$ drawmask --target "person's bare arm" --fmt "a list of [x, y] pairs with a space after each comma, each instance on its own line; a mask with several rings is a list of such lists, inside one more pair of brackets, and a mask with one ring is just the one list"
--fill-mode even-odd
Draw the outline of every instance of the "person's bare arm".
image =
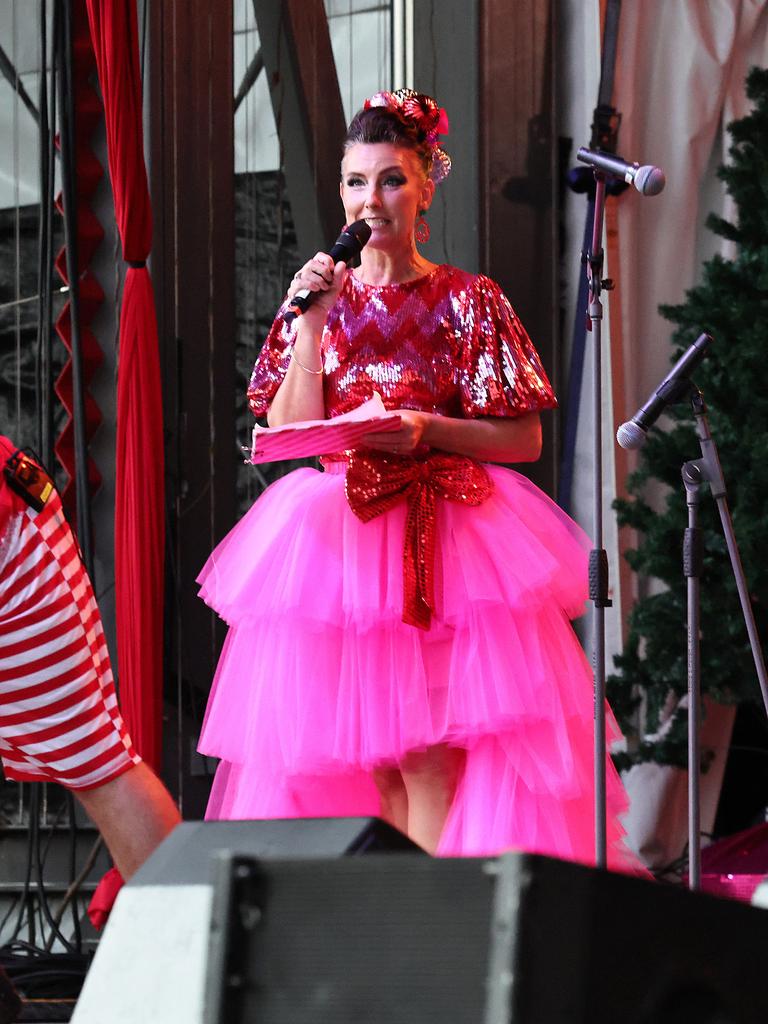
[[76, 790], [75, 794], [101, 833], [117, 867], [124, 879], [128, 880], [181, 820], [178, 809], [163, 784], [144, 762], [133, 766], [115, 779], [87, 790]]
[[342, 261], [335, 265], [327, 253], [319, 253], [295, 275], [287, 294], [292, 298], [300, 289], [309, 289], [317, 294], [313, 303], [298, 320], [296, 338], [290, 365], [268, 411], [267, 419], [270, 426], [278, 426], [299, 421], [325, 418], [323, 391], [322, 359], [320, 348], [323, 329], [327, 315], [339, 292], [346, 266]]
[[541, 429], [539, 413], [534, 412], [511, 418], [503, 417], [491, 417], [472, 419], [462, 419], [404, 409], [397, 410], [401, 417], [401, 425], [398, 431], [366, 435], [361, 443], [377, 450], [407, 454], [420, 445], [468, 456], [484, 461], [511, 463], [537, 461], [541, 452]]

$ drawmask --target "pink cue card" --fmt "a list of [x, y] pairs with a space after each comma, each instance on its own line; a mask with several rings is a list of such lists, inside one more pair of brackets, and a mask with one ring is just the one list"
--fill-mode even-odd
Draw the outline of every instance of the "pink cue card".
[[298, 422], [276, 428], [266, 428], [256, 425], [253, 430], [251, 452], [249, 461], [253, 464], [328, 454], [354, 448], [363, 436], [370, 433], [389, 432], [399, 429], [401, 422], [400, 416], [395, 412], [387, 412], [378, 392], [373, 397], [352, 411], [331, 419]]

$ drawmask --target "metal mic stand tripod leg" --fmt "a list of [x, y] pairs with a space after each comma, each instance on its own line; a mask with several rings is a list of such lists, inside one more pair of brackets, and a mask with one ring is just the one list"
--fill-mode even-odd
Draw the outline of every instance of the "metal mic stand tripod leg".
[[691, 400], [702, 457], [684, 464], [682, 470], [688, 508], [688, 526], [685, 532], [684, 551], [684, 570], [687, 581], [688, 607], [688, 677], [689, 843], [689, 889], [700, 889], [701, 873], [700, 803], [700, 752], [701, 696], [700, 631], [700, 579], [702, 563], [701, 538], [698, 526], [698, 508], [701, 484], [708, 482], [718, 508], [765, 708], [768, 716], [768, 677], [727, 501], [725, 483], [716, 446], [709, 429], [704, 400], [700, 391], [692, 384]]

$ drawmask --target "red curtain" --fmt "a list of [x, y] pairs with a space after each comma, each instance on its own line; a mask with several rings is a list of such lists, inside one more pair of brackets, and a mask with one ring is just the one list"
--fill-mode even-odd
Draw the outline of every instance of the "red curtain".
[[162, 404], [156, 316], [152, 283], [145, 263], [151, 247], [152, 213], [143, 152], [142, 98], [135, 0], [87, 0], [88, 16], [105, 111], [109, 166], [117, 224], [127, 267], [121, 310], [118, 360], [115, 543], [116, 603], [119, 682], [122, 711], [138, 752], [156, 769], [160, 762], [162, 706], [164, 554], [164, 481]]

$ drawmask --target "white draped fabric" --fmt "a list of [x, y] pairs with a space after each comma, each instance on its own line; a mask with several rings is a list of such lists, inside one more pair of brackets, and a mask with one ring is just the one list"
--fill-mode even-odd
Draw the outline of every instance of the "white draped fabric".
[[[645, 198], [632, 189], [620, 200], [618, 214], [620, 277], [622, 289], [622, 330], [626, 372], [625, 387], [631, 413], [669, 368], [669, 325], [656, 310], [660, 303], [678, 303], [697, 280], [703, 260], [717, 249], [728, 255], [724, 242], [702, 227], [709, 212], [733, 215], [722, 184], [715, 177], [716, 167], [727, 159], [727, 123], [748, 113], [744, 84], [750, 66], [768, 63], [768, 5], [762, 0], [697, 0], [693, 3], [646, 0], [642, 3], [623, 3], [614, 105], [622, 112], [621, 149], [628, 157], [663, 167], [667, 175], [667, 187], [659, 197]], [[715, 348], [712, 358], [723, 357]]]
[[[732, 205], [714, 172], [727, 157], [727, 123], [749, 111], [743, 84], [750, 66], [768, 64], [768, 4], [760, 0], [646, 0], [622, 5], [614, 105], [622, 114], [619, 149], [624, 158], [661, 166], [667, 174], [667, 188], [657, 198], [642, 197], [632, 188], [616, 202], [615, 212], [609, 216], [609, 274], [618, 280], [618, 290], [604, 298], [608, 311], [604, 342], [606, 366], [604, 403], [606, 476], [606, 502], [621, 489], [631, 462], [617, 449], [609, 427], [627, 420], [669, 370], [671, 325], [658, 314], [659, 303], [680, 303], [699, 278], [702, 262], [717, 251], [730, 256], [728, 245], [703, 227], [709, 212], [732, 217]], [[654, 866], [669, 862], [682, 852], [686, 839], [685, 774], [649, 765], [633, 769], [627, 780], [633, 804], [628, 826], [634, 843]], [[599, 82], [598, 5], [568, 0], [561, 5], [569, 62], [564, 85], [564, 133], [572, 136], [575, 147], [588, 144], [590, 120]], [[715, 764], [704, 780], [702, 827], [705, 832], [712, 828], [732, 722], [732, 711], [709, 713], [703, 740], [717, 749]], [[621, 616], [647, 584], [620, 573], [616, 532], [610, 514], [606, 530], [616, 608], [608, 623], [609, 652], [621, 646]], [[578, 486], [575, 492], [575, 514], [587, 529], [591, 528], [589, 380], [586, 373], [577, 445]], [[585, 204], [583, 197], [569, 197], [567, 214], [574, 280], [577, 273]], [[711, 358], [724, 357], [716, 345]]]

